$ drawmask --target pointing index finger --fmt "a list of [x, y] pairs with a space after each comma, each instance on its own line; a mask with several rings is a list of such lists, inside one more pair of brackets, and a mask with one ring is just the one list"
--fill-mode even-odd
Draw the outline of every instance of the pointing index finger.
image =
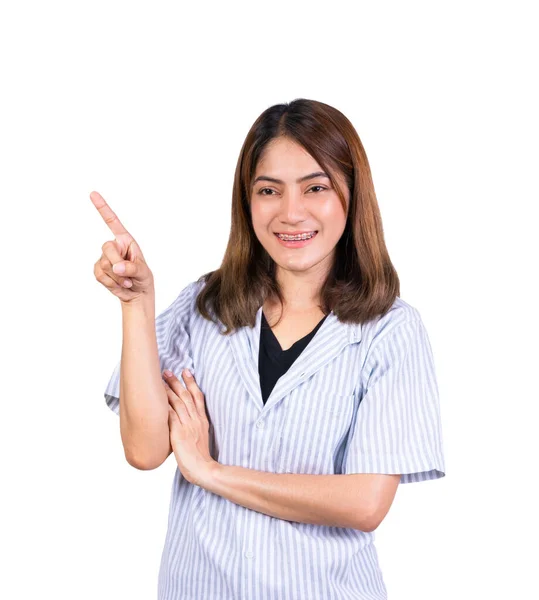
[[101, 195], [98, 192], [94, 191], [90, 193], [90, 197], [94, 205], [97, 209], [108, 226], [114, 234], [115, 236], [130, 235], [118, 218]]

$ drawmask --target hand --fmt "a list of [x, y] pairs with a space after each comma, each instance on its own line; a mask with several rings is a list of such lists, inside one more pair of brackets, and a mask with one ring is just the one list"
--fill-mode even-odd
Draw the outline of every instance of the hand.
[[181, 473], [191, 483], [202, 486], [210, 477], [217, 462], [211, 456], [209, 450], [209, 421], [207, 417], [204, 396], [193, 376], [187, 376], [188, 370], [184, 369], [183, 378], [186, 383], [186, 387], [173, 375], [168, 377], [165, 371], [163, 375], [169, 383], [163, 381], [169, 399], [169, 425], [171, 445]]
[[[94, 274], [97, 280], [116, 296], [125, 304], [139, 300], [143, 295], [154, 291], [153, 275], [144, 259], [141, 249], [100, 194], [94, 191], [90, 195], [91, 200], [115, 236], [115, 240], [105, 242], [102, 247], [102, 254], [94, 266]], [[120, 271], [123, 266], [124, 271]]]

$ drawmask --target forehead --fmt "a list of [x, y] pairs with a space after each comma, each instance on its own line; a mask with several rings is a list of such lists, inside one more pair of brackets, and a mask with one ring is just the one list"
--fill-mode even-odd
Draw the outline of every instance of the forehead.
[[269, 175], [271, 170], [274, 174], [277, 170], [282, 175], [289, 173], [296, 175], [300, 171], [300, 175], [305, 174], [309, 171], [322, 170], [321, 166], [302, 146], [287, 138], [277, 138], [268, 143], [264, 149], [255, 169], [255, 175], [265, 174]]
[[257, 164], [252, 180], [251, 187], [255, 185], [254, 181], [257, 177], [266, 176], [282, 180], [287, 184], [295, 185], [297, 179], [308, 174], [319, 171], [323, 171], [332, 176], [336, 186], [344, 192], [347, 203], [349, 196], [344, 175], [337, 169], [323, 168], [307, 151], [303, 146], [288, 138], [276, 138], [267, 144]]

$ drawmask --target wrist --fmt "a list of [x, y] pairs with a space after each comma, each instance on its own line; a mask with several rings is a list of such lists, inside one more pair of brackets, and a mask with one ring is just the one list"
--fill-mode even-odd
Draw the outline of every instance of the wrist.
[[207, 464], [203, 470], [199, 479], [198, 485], [204, 488], [208, 491], [213, 491], [218, 477], [222, 470], [224, 465], [214, 460], [210, 460]]
[[155, 319], [155, 299], [153, 294], [149, 294], [137, 298], [129, 302], [121, 302], [121, 309], [123, 318], [131, 320], [133, 319], [138, 320], [141, 318], [153, 320]]
[[143, 292], [137, 297], [133, 299], [128, 301], [124, 301], [120, 300], [122, 310], [129, 310], [133, 308], [136, 309], [140, 307], [144, 307], [155, 306], [155, 294], [153, 290], [147, 292]]

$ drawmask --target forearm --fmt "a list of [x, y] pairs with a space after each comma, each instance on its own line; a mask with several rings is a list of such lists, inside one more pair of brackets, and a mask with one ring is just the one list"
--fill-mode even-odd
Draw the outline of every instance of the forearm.
[[168, 401], [166, 391], [162, 383], [155, 329], [155, 301], [152, 293], [136, 304], [122, 304], [122, 324], [123, 330], [120, 379], [120, 426], [122, 441], [128, 462], [134, 466], [144, 469], [157, 467], [169, 453], [170, 445], [168, 423]]
[[209, 476], [200, 484], [206, 489], [244, 507], [284, 520], [321, 525], [353, 528], [370, 532], [373, 515], [367, 493], [358, 493], [357, 484], [352, 475], [340, 475], [280, 474], [215, 463]]

